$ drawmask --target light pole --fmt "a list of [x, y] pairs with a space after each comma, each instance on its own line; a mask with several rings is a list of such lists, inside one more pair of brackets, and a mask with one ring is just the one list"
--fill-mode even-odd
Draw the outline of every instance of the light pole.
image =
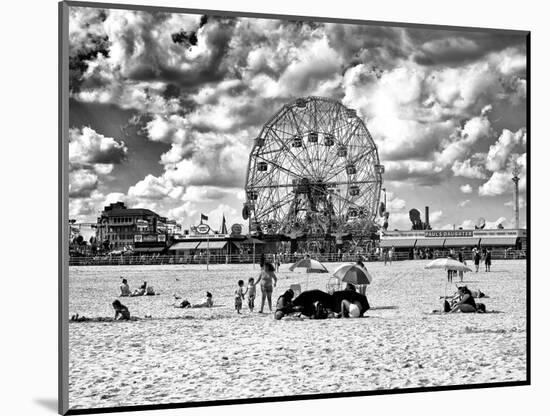
[[519, 184], [518, 186], [519, 178], [519, 168], [517, 164], [514, 164], [514, 166], [512, 172], [513, 175], [512, 180], [514, 183], [514, 208], [515, 224], [515, 228], [518, 229], [520, 228], [519, 221]]

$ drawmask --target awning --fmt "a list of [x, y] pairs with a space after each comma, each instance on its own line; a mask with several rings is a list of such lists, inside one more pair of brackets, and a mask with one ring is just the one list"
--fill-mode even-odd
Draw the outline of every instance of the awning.
[[173, 245], [169, 248], [170, 251], [185, 250], [195, 250], [199, 242], [195, 241], [196, 242], [191, 242], [187, 241], [185, 242], [179, 242]]
[[423, 239], [418, 239], [416, 243], [416, 247], [443, 247], [443, 246], [445, 239], [435, 238], [427, 238]]
[[227, 245], [227, 241], [211, 241], [209, 242], [203, 241], [198, 245], [197, 249], [204, 249], [202, 250], [211, 249], [223, 249]]
[[479, 243], [480, 238], [478, 237], [463, 237], [461, 238], [447, 238], [445, 241], [445, 247], [460, 247], [477, 246]]
[[517, 237], [515, 236], [512, 236], [508, 237], [504, 237], [486, 238], [482, 238], [481, 241], [481, 246], [515, 246], [517, 241]]
[[264, 241], [254, 238], [246, 238], [246, 239], [238, 241], [235, 241], [235, 243], [239, 243], [245, 245], [261, 245], [266, 243]]
[[398, 248], [410, 248], [414, 247], [415, 243], [417, 240], [413, 238], [414, 239], [387, 239], [381, 240], [380, 245], [380, 247], [385, 248], [393, 247]]
[[164, 247], [140, 247], [134, 249], [134, 252], [141, 252], [139, 253], [146, 252], [160, 252], [164, 250], [166, 248]]

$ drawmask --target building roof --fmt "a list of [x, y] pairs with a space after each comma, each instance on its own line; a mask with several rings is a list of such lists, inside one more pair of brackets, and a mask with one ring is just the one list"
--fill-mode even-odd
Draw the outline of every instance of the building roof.
[[461, 238], [449, 238], [445, 239], [444, 246], [447, 247], [460, 247], [477, 246], [479, 243], [480, 238], [478, 237], [465, 237]]
[[102, 216], [110, 217], [127, 216], [153, 216], [160, 217], [158, 214], [148, 209], [142, 208], [132, 208], [128, 209], [115, 209], [107, 211], [102, 211]]
[[197, 247], [197, 249], [222, 249], [227, 245], [227, 241], [202, 241]]
[[416, 239], [412, 238], [414, 239], [390, 239], [382, 240], [380, 244], [380, 247], [385, 248], [393, 247], [406, 248], [411, 248], [415, 246], [416, 240]]
[[480, 244], [482, 246], [513, 246], [515, 245], [517, 241], [517, 237], [498, 237], [494, 238], [482, 238]]

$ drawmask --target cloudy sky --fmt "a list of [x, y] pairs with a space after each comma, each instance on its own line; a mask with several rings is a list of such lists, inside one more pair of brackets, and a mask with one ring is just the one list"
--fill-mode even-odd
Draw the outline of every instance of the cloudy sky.
[[378, 146], [381, 162], [386, 166], [385, 182], [390, 212], [390, 228], [410, 228], [408, 209], [430, 206], [433, 228], [470, 227], [482, 215], [490, 227], [513, 224], [511, 169], [515, 163], [520, 169], [521, 223], [525, 225], [526, 155], [526, 37], [512, 34], [351, 25], [112, 10], [71, 7], [69, 24], [70, 80], [70, 218], [93, 222], [105, 204], [123, 200], [131, 207], [148, 207], [187, 226], [198, 222], [201, 211], [209, 216], [212, 228], [219, 228], [223, 213], [230, 223], [244, 222], [240, 216], [248, 155], [261, 126], [285, 103], [300, 96], [317, 95], [335, 98], [358, 111]]

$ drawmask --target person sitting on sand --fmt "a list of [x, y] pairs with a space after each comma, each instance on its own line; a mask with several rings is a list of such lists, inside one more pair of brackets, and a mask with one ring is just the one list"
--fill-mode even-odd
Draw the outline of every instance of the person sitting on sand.
[[130, 313], [127, 307], [125, 306], [117, 299], [117, 300], [113, 301], [112, 305], [115, 311], [115, 315], [114, 319], [117, 320], [130, 320]]
[[137, 288], [131, 296], [135, 297], [136, 296], [141, 296], [145, 295], [147, 287], [147, 283], [145, 280], [138, 290]]
[[275, 319], [278, 320], [282, 319], [286, 315], [295, 311], [293, 305], [292, 300], [294, 296], [294, 293], [292, 289], [288, 289], [277, 299], [276, 306]]
[[128, 284], [126, 279], [124, 277], [120, 286], [120, 297], [126, 297], [131, 296], [131, 292]]
[[263, 265], [263, 269], [255, 283], [257, 285], [259, 281], [262, 294], [261, 306], [259, 313], [263, 313], [264, 308], [266, 299], [267, 299], [268, 304], [270, 312], [272, 311], [272, 293], [275, 286], [276, 288], [277, 278], [274, 272], [275, 270], [274, 266], [271, 263], [267, 262]]
[[477, 310], [476, 304], [474, 298], [471, 293], [467, 286], [463, 286], [459, 288], [460, 299], [452, 306], [450, 312], [453, 313], [457, 312], [470, 313], [476, 312]]

